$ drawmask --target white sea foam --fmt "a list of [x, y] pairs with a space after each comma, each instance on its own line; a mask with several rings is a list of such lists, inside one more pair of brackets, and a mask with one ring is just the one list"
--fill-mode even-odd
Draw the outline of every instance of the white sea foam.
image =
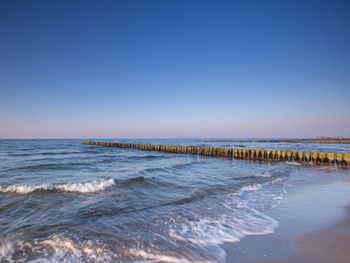
[[102, 246], [98, 245], [91, 242], [79, 242], [68, 238], [64, 238], [57, 236], [55, 236], [49, 239], [39, 242], [37, 242], [36, 247], [42, 247], [43, 251], [51, 249], [55, 252], [50, 256], [58, 262], [59, 262], [63, 259], [68, 259], [75, 262], [80, 261], [83, 259], [87, 259], [94, 262], [112, 262], [113, 254]]
[[254, 184], [250, 185], [247, 185], [242, 187], [241, 190], [242, 191], [257, 191], [261, 189], [262, 189], [262, 185], [260, 184]]
[[[168, 233], [171, 237], [179, 242], [190, 243], [194, 246], [200, 249], [202, 256], [207, 259], [212, 258], [214, 262], [225, 262], [226, 254], [221, 245], [225, 242], [238, 242], [246, 236], [272, 234], [278, 226], [278, 221], [263, 213], [265, 209], [281, 202], [284, 192], [269, 183], [263, 184], [256, 183], [254, 184], [242, 186], [238, 192], [227, 195], [215, 209], [208, 209], [204, 206], [199, 207], [188, 214], [185, 218], [181, 217], [173, 218], [172, 227]], [[190, 261], [194, 259], [189, 257]]]
[[54, 184], [46, 183], [35, 185], [18, 185], [4, 186], [0, 186], [0, 192], [7, 193], [13, 193], [26, 194], [30, 193], [34, 191], [44, 191], [53, 190], [66, 192], [89, 193], [104, 191], [104, 190], [113, 185], [115, 185], [114, 179], [104, 179], [102, 180], [97, 180], [80, 183], [74, 183]]
[[0, 243], [0, 261], [3, 257], [4, 258], [8, 256], [13, 252], [13, 248], [12, 243], [7, 240], [3, 241], [3, 243]]
[[42, 256], [37, 255], [36, 259], [27, 259], [26, 262], [36, 263], [51, 262], [102, 262], [115, 262], [112, 260], [118, 256], [103, 246], [91, 241], [80, 241], [55, 235], [43, 240], [37, 240], [22, 242], [24, 241], [18, 241], [11, 243], [6, 243], [0, 246], [0, 261], [18, 262], [12, 258], [12, 256], [15, 247], [17, 251], [34, 251], [41, 254]]
[[[178, 244], [184, 243], [185, 244], [189, 243], [199, 251], [198, 254], [203, 257], [199, 259], [212, 259], [216, 262], [225, 262], [226, 258], [226, 254], [222, 247], [223, 242], [239, 242], [243, 237], [254, 235], [263, 235], [273, 233], [278, 226], [279, 222], [262, 212], [280, 204], [286, 192], [285, 187], [285, 182], [281, 179], [275, 179], [273, 183], [271, 181], [264, 183], [255, 183], [244, 185], [236, 192], [221, 197], [219, 202], [211, 204], [209, 208], [207, 203], [197, 205], [190, 210], [173, 217], [167, 223], [170, 227], [169, 234], [172, 240], [176, 240]], [[191, 254], [187, 254], [189, 261], [201, 261], [191, 257]]]
[[[143, 259], [139, 262], [155, 262], [174, 263], [189, 263], [194, 262], [189, 260], [188, 260], [183, 257], [179, 257], [179, 258], [172, 256], [161, 254], [159, 254], [148, 252], [144, 250], [131, 249], [129, 252], [134, 257]], [[205, 261], [200, 261], [203, 262]]]
[[[254, 209], [247, 207], [244, 203], [241, 204], [237, 196], [232, 196], [228, 200], [223, 203], [225, 213], [223, 213], [214, 217], [205, 217], [205, 218], [193, 216], [190, 218], [196, 218], [185, 222], [180, 226], [173, 225], [173, 227], [169, 232], [170, 236], [179, 242], [189, 243], [203, 251], [199, 254], [205, 258], [212, 258], [214, 262], [225, 262], [226, 254], [221, 245], [225, 242], [231, 242], [229, 243], [239, 242], [244, 236], [258, 235], [262, 235], [274, 233], [274, 229], [278, 227], [278, 222], [272, 218]], [[189, 258], [190, 261], [197, 261], [192, 258]], [[181, 219], [176, 219], [174, 220], [178, 221]]]
[[291, 165], [297, 166], [301, 166], [303, 164], [293, 161], [287, 161], [286, 164]]
[[[120, 253], [112, 251], [103, 245], [91, 240], [86, 241], [74, 239], [58, 235], [54, 235], [46, 239], [28, 241], [24, 242], [19, 240], [12, 243], [7, 243], [0, 246], [0, 262], [18, 262], [13, 257], [14, 250], [26, 253], [32, 251], [36, 253], [35, 259], [27, 258], [26, 262], [34, 263], [69, 262], [94, 262], [98, 263], [113, 262], [123, 262], [122, 258], [130, 258], [132, 262], [148, 262], [181, 263], [189, 263], [194, 261], [189, 260], [182, 256], [167, 255], [160, 251], [147, 251], [139, 248], [127, 249], [124, 250]], [[210, 263], [213, 261], [200, 261], [204, 263]]]

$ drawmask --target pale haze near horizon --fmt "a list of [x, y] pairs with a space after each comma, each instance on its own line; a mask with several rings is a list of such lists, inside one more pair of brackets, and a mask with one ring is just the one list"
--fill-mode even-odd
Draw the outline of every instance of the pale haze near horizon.
[[350, 5], [348, 1], [253, 1], [249, 2], [239, 1], [73, 1], [2, 1], [0, 5], [0, 138], [228, 138], [350, 136], [349, 103], [350, 87]]

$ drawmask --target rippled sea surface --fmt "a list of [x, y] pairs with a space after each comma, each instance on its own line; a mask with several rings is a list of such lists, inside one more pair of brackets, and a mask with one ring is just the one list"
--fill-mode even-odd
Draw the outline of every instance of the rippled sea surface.
[[[349, 171], [331, 167], [324, 169], [290, 163], [278, 162], [264, 163], [251, 161], [142, 151], [134, 149], [121, 149], [82, 145], [79, 140], [0, 140], [0, 262], [180, 262], [225, 262], [225, 252], [222, 247], [223, 242], [237, 242], [245, 236], [272, 233], [278, 225], [277, 221], [267, 215], [266, 211], [280, 204], [290, 187], [303, 181], [308, 175], [345, 173]], [[237, 143], [238, 147], [282, 149], [317, 150], [335, 152], [350, 152], [349, 145], [285, 144], [269, 144]], [[235, 143], [205, 143], [194, 140], [118, 140], [122, 142], [186, 145], [233, 146]]]

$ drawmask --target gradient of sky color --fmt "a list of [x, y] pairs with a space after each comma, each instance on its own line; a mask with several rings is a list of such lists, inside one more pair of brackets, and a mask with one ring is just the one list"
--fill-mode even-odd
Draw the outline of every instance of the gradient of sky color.
[[142, 137], [309, 137], [321, 135], [350, 136], [350, 1], [262, 1], [145, 1], [77, 1], [8, 1], [0, 0], [0, 138], [65, 138]]

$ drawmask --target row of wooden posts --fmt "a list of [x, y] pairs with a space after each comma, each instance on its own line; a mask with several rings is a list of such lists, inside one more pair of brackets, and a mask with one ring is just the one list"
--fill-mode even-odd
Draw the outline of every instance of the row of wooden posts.
[[86, 141], [81, 144], [102, 146], [106, 147], [125, 148], [130, 148], [142, 150], [186, 154], [193, 154], [209, 156], [233, 158], [237, 159], [260, 160], [269, 160], [292, 161], [325, 165], [335, 164], [343, 166], [349, 166], [350, 162], [350, 154], [338, 153], [307, 152], [295, 151], [271, 150], [257, 150], [253, 149], [229, 148], [210, 147], [190, 146], [155, 145], [151, 144], [141, 144], [123, 143], [101, 142]]
[[308, 143], [329, 144], [350, 144], [350, 139], [348, 138], [344, 138], [342, 139], [338, 138], [334, 138], [332, 139], [233, 139], [235, 140], [229, 139], [211, 139], [197, 140], [200, 142], [225, 142], [240, 143], [242, 142], [247, 143], [245, 142], [252, 143]]

